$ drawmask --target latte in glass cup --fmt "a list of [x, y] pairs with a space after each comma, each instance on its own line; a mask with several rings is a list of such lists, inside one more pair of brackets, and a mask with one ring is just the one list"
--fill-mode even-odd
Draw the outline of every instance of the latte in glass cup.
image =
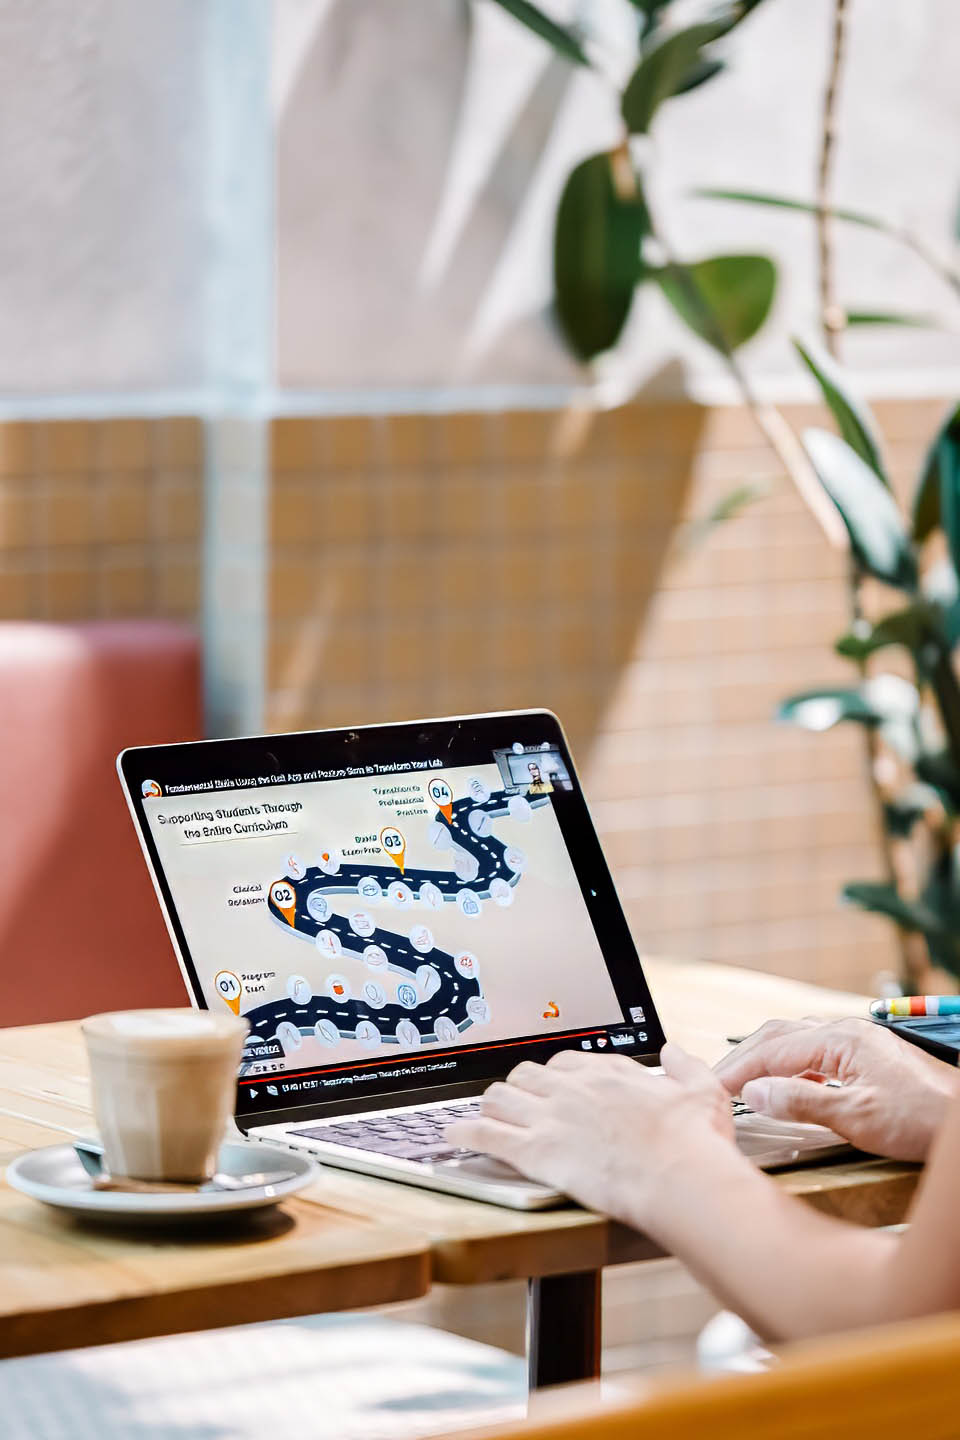
[[215, 1172], [219, 1148], [234, 1108], [237, 1074], [248, 1026], [245, 1020], [226, 1014], [184, 1008], [125, 1011], [95, 1015], [81, 1022], [91, 1071], [93, 1107], [104, 1149], [104, 1166], [110, 1175], [138, 1180], [201, 1183]]

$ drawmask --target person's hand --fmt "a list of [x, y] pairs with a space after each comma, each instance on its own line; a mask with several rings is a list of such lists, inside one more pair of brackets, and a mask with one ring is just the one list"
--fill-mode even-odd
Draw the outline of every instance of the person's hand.
[[667, 1175], [673, 1166], [687, 1162], [696, 1167], [705, 1147], [733, 1142], [733, 1127], [728, 1093], [706, 1065], [669, 1044], [660, 1055], [666, 1075], [657, 1076], [623, 1056], [564, 1051], [544, 1065], [522, 1062], [503, 1083], [494, 1083], [481, 1098], [481, 1114], [453, 1125], [446, 1132], [453, 1143], [494, 1156], [534, 1179], [552, 1186], [585, 1205], [641, 1227], [650, 1222], [654, 1197], [668, 1192]]
[[[772, 1020], [748, 1037], [714, 1069], [731, 1096], [739, 1095], [754, 1110], [769, 1117], [825, 1125], [862, 1150], [896, 1159], [915, 1161], [924, 1159], [951, 1099], [960, 1092], [960, 1079], [956, 1071], [880, 1026], [865, 1020], [853, 1019], [829, 1023]], [[840, 1084], [825, 1085], [827, 1079]]]

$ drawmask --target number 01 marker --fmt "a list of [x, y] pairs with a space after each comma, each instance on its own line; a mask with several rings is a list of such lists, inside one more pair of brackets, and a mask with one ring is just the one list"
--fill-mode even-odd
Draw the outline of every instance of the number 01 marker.
[[214, 978], [214, 987], [221, 998], [229, 1007], [235, 1015], [239, 1015], [239, 1007], [243, 991], [242, 984], [236, 974], [227, 970], [221, 970]]
[[396, 827], [388, 826], [382, 829], [380, 833], [380, 846], [388, 856], [397, 866], [402, 873], [404, 873], [406, 841], [402, 833]]

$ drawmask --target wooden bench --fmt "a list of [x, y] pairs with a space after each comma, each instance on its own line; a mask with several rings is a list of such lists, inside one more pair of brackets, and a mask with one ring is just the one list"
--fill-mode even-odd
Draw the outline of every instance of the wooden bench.
[[640, 1440], [798, 1440], [955, 1440], [960, 1433], [960, 1314], [952, 1314], [784, 1347], [771, 1370], [758, 1374], [712, 1377], [697, 1374], [657, 1381], [590, 1382], [549, 1391], [533, 1397], [528, 1418], [522, 1422], [458, 1434], [457, 1440]]

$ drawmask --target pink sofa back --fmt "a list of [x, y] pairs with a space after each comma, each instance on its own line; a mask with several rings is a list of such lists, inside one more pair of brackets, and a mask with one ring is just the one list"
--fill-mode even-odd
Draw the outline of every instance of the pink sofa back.
[[82, 1016], [102, 1009], [188, 1003], [179, 970], [116, 774], [114, 757], [124, 746], [196, 738], [201, 732], [199, 649], [195, 634], [179, 624], [161, 621], [121, 621], [78, 624], [0, 623], [0, 1025], [28, 1024]]

